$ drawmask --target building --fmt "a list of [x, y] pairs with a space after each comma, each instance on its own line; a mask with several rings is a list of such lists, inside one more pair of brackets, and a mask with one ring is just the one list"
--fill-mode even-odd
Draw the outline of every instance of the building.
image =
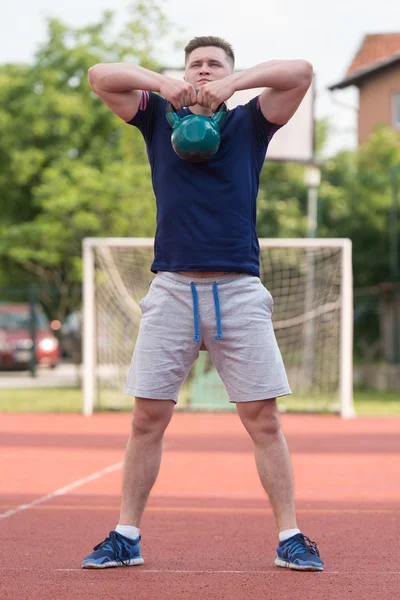
[[356, 86], [359, 91], [358, 134], [358, 144], [364, 143], [377, 125], [382, 124], [400, 132], [400, 33], [389, 33], [387, 34], [369, 34], [365, 36], [356, 54], [351, 63], [343, 80], [329, 87], [331, 91], [346, 88], [350, 86]]

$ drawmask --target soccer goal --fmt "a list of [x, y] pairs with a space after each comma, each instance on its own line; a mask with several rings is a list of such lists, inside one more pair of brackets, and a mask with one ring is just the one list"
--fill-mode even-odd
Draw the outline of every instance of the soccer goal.
[[[260, 239], [261, 280], [274, 297], [273, 326], [284, 360], [293, 394], [277, 400], [281, 411], [319, 412], [336, 412], [346, 419], [354, 416], [352, 372], [353, 318], [352, 245], [349, 239]], [[153, 259], [153, 238], [88, 238], [83, 241], [84, 284], [83, 341], [83, 414], [90, 415], [94, 410], [111, 409], [119, 410], [133, 407], [133, 399], [123, 394], [124, 387], [139, 327], [141, 315], [139, 301], [147, 292], [153, 275], [149, 269]], [[201, 352], [182, 388], [177, 408], [197, 410], [235, 410], [234, 405], [229, 403], [226, 391], [207, 352]]]

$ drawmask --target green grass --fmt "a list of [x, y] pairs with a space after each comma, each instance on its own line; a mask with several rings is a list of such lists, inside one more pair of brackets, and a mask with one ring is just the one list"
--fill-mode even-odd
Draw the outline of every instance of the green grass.
[[26, 389], [0, 389], [0, 412], [81, 412], [82, 394], [80, 388], [42, 388], [40, 389], [32, 388]]
[[[79, 388], [51, 388], [33, 389], [0, 389], [0, 412], [73, 412], [77, 413], [81, 412], [82, 393]], [[380, 417], [391, 416], [400, 416], [400, 394], [396, 392], [382, 392], [363, 390], [355, 390], [355, 408], [358, 416], [376, 416]], [[285, 405], [287, 410], [298, 410], [301, 402], [305, 410], [311, 407], [300, 399], [293, 397], [282, 398], [281, 402]], [[121, 394], [117, 394], [112, 397], [115, 403], [124, 400], [124, 410], [130, 411], [132, 407], [132, 399], [128, 396]], [[114, 402], [105, 402], [103, 409], [112, 408]]]
[[378, 416], [382, 417], [387, 416], [400, 416], [400, 392], [380, 392], [369, 390], [356, 390], [354, 395], [356, 412], [358, 416]]

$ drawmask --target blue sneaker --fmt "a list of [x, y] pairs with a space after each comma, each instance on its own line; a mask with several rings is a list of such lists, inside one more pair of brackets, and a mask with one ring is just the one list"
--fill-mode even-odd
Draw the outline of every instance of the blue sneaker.
[[320, 557], [316, 543], [312, 541], [301, 533], [299, 533], [280, 543], [276, 550], [278, 555], [275, 561], [275, 565], [282, 567], [305, 571], [322, 571], [324, 564]]
[[103, 568], [125, 566], [131, 566], [143, 564], [144, 560], [140, 553], [140, 537], [134, 540], [128, 538], [115, 531], [111, 531], [105, 540], [93, 548], [93, 552], [83, 560], [82, 568]]

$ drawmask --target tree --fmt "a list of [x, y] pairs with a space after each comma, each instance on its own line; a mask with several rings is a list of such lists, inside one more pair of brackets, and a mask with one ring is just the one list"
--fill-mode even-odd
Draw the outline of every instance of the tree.
[[392, 195], [391, 184], [391, 167], [400, 165], [400, 139], [396, 132], [382, 127], [377, 127], [368, 141], [355, 152], [342, 152], [327, 162], [323, 169], [323, 180], [320, 191], [320, 200], [323, 207], [323, 219], [320, 232], [325, 236], [351, 238], [353, 245], [353, 264], [355, 295], [355, 356], [370, 360], [382, 355], [381, 319], [378, 295], [371, 290], [377, 290], [379, 284], [390, 281], [390, 226]]
[[259, 237], [302, 237], [306, 235], [307, 227], [306, 205], [307, 199], [307, 191], [304, 181], [304, 167], [300, 165], [266, 161], [260, 176], [260, 187], [257, 202], [258, 206], [257, 225], [257, 230]]
[[400, 139], [396, 132], [382, 127], [377, 127], [367, 142], [354, 152], [343, 152], [328, 161], [322, 171], [322, 182], [320, 192], [320, 200], [323, 212], [323, 218], [320, 230], [324, 237], [350, 237], [353, 242], [353, 259], [355, 287], [371, 286], [390, 279], [390, 252], [389, 225], [391, 201], [391, 166], [400, 165]]
[[[271, 162], [267, 159], [263, 167], [260, 177], [260, 186], [258, 200], [257, 230], [260, 237], [305, 237], [307, 233], [307, 189], [304, 178], [305, 168], [302, 164]], [[327, 120], [316, 120], [315, 151], [317, 158], [322, 151], [326, 141], [328, 133]]]
[[0, 208], [2, 214], [2, 226], [0, 230], [0, 283], [40, 284], [42, 290], [41, 299], [48, 313], [62, 321], [68, 313], [80, 304], [79, 294], [73, 294], [73, 290], [80, 290], [82, 239], [87, 236], [101, 236], [152, 235], [155, 224], [155, 204], [145, 146], [140, 132], [123, 124], [90, 90], [87, 80], [87, 72], [90, 66], [99, 62], [116, 62], [128, 60], [155, 70], [159, 67], [154, 56], [154, 40], [166, 35], [170, 25], [155, 0], [145, 3], [137, 2], [132, 9], [132, 18], [121, 31], [112, 35], [113, 13], [106, 12], [100, 22], [78, 29], [68, 27], [56, 19], [48, 20], [48, 40], [39, 48], [32, 65], [3, 65], [0, 69]]

